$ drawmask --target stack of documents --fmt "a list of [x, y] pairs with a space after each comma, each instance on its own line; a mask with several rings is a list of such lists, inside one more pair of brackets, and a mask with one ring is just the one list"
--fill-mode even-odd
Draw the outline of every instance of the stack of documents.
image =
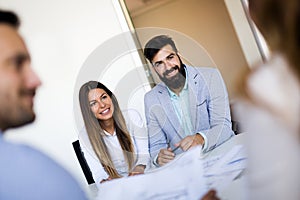
[[231, 182], [245, 169], [246, 163], [245, 164], [246, 158], [242, 146], [238, 145], [233, 147], [229, 152], [221, 156], [213, 157], [203, 158], [201, 152], [201, 146], [195, 147], [188, 151], [177, 156], [174, 161], [164, 166], [151, 171], [145, 174], [108, 181], [100, 185], [97, 199], [129, 199], [133, 200], [137, 199], [152, 200], [170, 200], [168, 199], [185, 200], [187, 199], [192, 200], [199, 200], [210, 188], [214, 188], [218, 191], [222, 189]]
[[134, 199], [142, 200], [140, 199], [149, 200], [163, 200], [176, 199], [180, 200], [191, 199], [199, 199], [207, 190], [207, 189], [203, 175], [203, 166], [201, 158], [200, 160], [201, 148], [199, 147], [194, 148], [183, 154], [170, 163], [143, 175], [138, 175], [136, 176], [123, 178], [106, 182], [100, 185], [98, 195], [98, 199], [129, 199], [136, 200]]
[[207, 185], [208, 188], [214, 188], [218, 191], [220, 191], [226, 188], [233, 180], [237, 178], [243, 173], [247, 163], [246, 164], [247, 159], [244, 148], [242, 145], [236, 145], [228, 152], [226, 154], [217, 156], [211, 157], [204, 159], [203, 165], [205, 181]]

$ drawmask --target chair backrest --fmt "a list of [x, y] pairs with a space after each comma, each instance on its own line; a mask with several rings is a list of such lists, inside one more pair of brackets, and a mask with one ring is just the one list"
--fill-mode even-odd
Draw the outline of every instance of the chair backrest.
[[241, 123], [237, 117], [235, 115], [235, 101], [231, 101], [230, 106], [231, 119], [232, 125], [232, 129], [233, 131], [236, 135], [241, 133], [244, 132], [243, 129], [243, 127]]
[[241, 127], [241, 126], [240, 122], [236, 121], [233, 121], [232, 119], [232, 129], [233, 131], [236, 135], [242, 133], [243, 131]]
[[87, 162], [84, 156], [84, 154], [81, 149], [80, 145], [79, 140], [77, 140], [72, 143], [72, 144], [78, 160], [80, 164], [82, 170], [86, 179], [88, 184], [96, 183], [95, 182]]

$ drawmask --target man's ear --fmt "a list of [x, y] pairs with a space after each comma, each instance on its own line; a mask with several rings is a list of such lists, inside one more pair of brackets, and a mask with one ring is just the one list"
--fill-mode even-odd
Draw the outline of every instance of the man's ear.
[[154, 67], [153, 62], [148, 60], [149, 59], [145, 60], [153, 67]]
[[181, 57], [182, 57], [182, 56], [180, 52], [180, 50], [179, 52], [178, 50], [176, 54]]
[[179, 55], [179, 59], [180, 59], [182, 63], [186, 62], [186, 60], [178, 50], [176, 54], [177, 54], [178, 57]]

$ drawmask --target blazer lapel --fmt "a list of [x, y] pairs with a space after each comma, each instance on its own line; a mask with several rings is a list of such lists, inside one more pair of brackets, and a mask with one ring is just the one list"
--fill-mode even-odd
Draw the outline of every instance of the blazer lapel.
[[190, 111], [192, 123], [195, 132], [196, 129], [197, 131], [197, 115], [197, 104], [198, 88], [200, 87], [199, 84], [200, 84], [198, 79], [199, 75], [193, 68], [187, 67], [188, 75], [189, 76], [188, 79], [189, 80], [188, 84], [189, 95]]
[[178, 135], [179, 135], [181, 139], [182, 137], [180, 133], [183, 131], [176, 113], [171, 100], [169, 96], [169, 94], [167, 90], [166, 86], [164, 87], [158, 91], [158, 98], [161, 103], [161, 105], [164, 105], [163, 108], [167, 117], [176, 131]]

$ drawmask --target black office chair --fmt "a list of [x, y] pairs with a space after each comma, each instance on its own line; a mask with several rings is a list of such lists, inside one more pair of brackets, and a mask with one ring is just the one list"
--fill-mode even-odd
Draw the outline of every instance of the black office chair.
[[234, 114], [235, 113], [234, 110], [234, 103], [232, 102], [231, 101], [230, 106], [231, 119], [232, 125], [232, 129], [233, 131], [236, 135], [242, 133], [243, 131], [241, 123]]
[[236, 135], [242, 133], [243, 131], [241, 127], [241, 123], [237, 121], [233, 121], [232, 119], [232, 129], [233, 131]]
[[79, 140], [77, 140], [72, 143], [72, 144], [78, 160], [80, 164], [82, 170], [86, 179], [88, 184], [92, 184], [96, 182], [94, 180], [92, 174], [84, 156], [84, 154], [81, 149], [80, 145]]

